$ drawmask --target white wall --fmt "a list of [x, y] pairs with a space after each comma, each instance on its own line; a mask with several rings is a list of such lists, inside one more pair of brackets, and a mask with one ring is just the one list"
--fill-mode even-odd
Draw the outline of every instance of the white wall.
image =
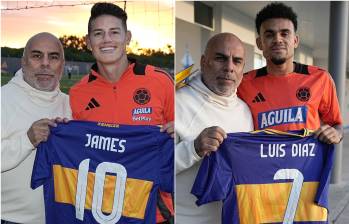
[[314, 63], [313, 55], [312, 53], [312, 49], [302, 44], [301, 43], [295, 51], [295, 53], [294, 60], [300, 63], [304, 64], [313, 65], [317, 65], [315, 64]]
[[[181, 61], [184, 55], [186, 44], [189, 48], [190, 52], [195, 64], [194, 69], [200, 69], [200, 57], [207, 42], [210, 37], [217, 33], [224, 32], [231, 32], [238, 36], [245, 44], [246, 54], [246, 63], [244, 71], [248, 71], [253, 69], [253, 63], [254, 53], [261, 53], [261, 51], [257, 48], [255, 43], [256, 35], [254, 22], [254, 18], [250, 17], [227, 5], [222, 2], [214, 2], [206, 3], [214, 8], [214, 30], [210, 30], [202, 27], [194, 23], [194, 2], [188, 2], [176, 1], [176, 52], [175, 56], [176, 62], [176, 71], [182, 70]], [[313, 55], [319, 49], [313, 49], [302, 44], [302, 37], [300, 37], [301, 44], [295, 52], [295, 61], [305, 64], [315, 65], [328, 70], [328, 58], [314, 58]], [[343, 108], [341, 108], [344, 121], [344, 126], [349, 126], [349, 80], [346, 80], [345, 100]], [[327, 53], [323, 55], [328, 55]]]
[[183, 57], [184, 57], [185, 51], [187, 45], [190, 52], [195, 65], [192, 71], [200, 68], [200, 61], [202, 49], [201, 44], [201, 28], [194, 24], [176, 18], [176, 23], [175, 21], [176, 29], [176, 42], [175, 65], [175, 73], [176, 73], [184, 69], [181, 62]]
[[345, 91], [344, 104], [342, 108], [341, 107], [342, 116], [343, 114], [344, 126], [345, 128], [349, 129], [349, 79], [346, 79], [346, 86]]
[[254, 66], [254, 58], [255, 48], [254, 46], [250, 44], [244, 43], [245, 51], [246, 58], [245, 56], [245, 62], [244, 73], [249, 71], [252, 70], [253, 70]]
[[222, 32], [230, 32], [236, 35], [237, 36], [244, 42], [251, 45], [255, 45], [255, 40], [256, 38], [254, 28], [254, 22], [253, 18], [247, 16], [241, 13], [235, 9], [229, 6], [225, 6], [221, 5], [222, 9]]
[[194, 23], [194, 3], [192, 2], [186, 1], [188, 2], [180, 1], [176, 1], [175, 6], [175, 17], [183, 20], [189, 22]]
[[[253, 68], [253, 62], [254, 52], [262, 54], [255, 44], [256, 35], [254, 22], [254, 18], [248, 16], [240, 12], [231, 6], [222, 4], [218, 2], [210, 3], [214, 10], [214, 29], [210, 30], [202, 27], [200, 25], [194, 24], [194, 6], [193, 2], [176, 2], [176, 61], [180, 62], [184, 55], [185, 48], [186, 44], [188, 46], [195, 63], [195, 69], [199, 68], [199, 63], [201, 55], [209, 38], [213, 36], [214, 34], [222, 32], [231, 32], [238, 36], [245, 44], [246, 50], [246, 63], [245, 72]], [[322, 62], [313, 58], [313, 50], [301, 43], [295, 53], [295, 61], [306, 64], [313, 64], [317, 65], [316, 62]], [[178, 71], [182, 69], [181, 63], [176, 63], [176, 70]], [[319, 66], [323, 67], [323, 62]]]

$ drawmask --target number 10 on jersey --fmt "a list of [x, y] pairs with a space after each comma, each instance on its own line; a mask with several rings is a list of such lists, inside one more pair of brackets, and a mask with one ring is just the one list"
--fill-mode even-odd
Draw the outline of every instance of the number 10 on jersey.
[[[122, 213], [125, 190], [126, 184], [127, 172], [124, 166], [120, 164], [116, 163], [106, 162], [101, 162], [97, 167], [95, 173], [95, 177], [93, 193], [92, 206], [92, 214], [95, 219], [98, 223], [105, 224], [113, 224], [119, 221], [121, 217]], [[89, 166], [90, 159], [86, 159], [81, 161], [79, 165], [77, 185], [76, 194], [76, 202], [75, 206], [76, 214], [76, 218], [82, 221], [84, 220], [84, 211], [86, 195]], [[107, 172], [112, 173], [117, 175], [115, 186], [114, 193], [113, 207], [111, 213], [108, 215], [103, 214], [102, 208], [104, 185]]]

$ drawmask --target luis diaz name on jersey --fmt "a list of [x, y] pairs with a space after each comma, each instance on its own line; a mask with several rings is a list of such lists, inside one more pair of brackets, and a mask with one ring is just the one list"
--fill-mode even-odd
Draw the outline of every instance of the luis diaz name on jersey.
[[282, 108], [280, 109], [263, 112], [258, 113], [258, 129], [262, 129], [267, 128], [273, 126], [292, 123], [306, 123], [307, 117], [306, 118], [307, 110], [306, 106], [298, 106], [296, 107]]
[[151, 121], [151, 117], [147, 116], [148, 115], [152, 114], [152, 107], [141, 107], [139, 108], [134, 108], [132, 111], [132, 117], [133, 121]]

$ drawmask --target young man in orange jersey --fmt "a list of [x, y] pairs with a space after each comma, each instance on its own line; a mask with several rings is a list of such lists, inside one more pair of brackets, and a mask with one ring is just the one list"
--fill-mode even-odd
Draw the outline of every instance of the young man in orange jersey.
[[271, 128], [285, 131], [305, 128], [313, 130], [316, 130], [316, 136], [322, 141], [331, 144], [339, 143], [343, 137], [342, 122], [338, 100], [336, 94], [335, 85], [329, 73], [322, 69], [314, 66], [305, 65], [294, 62], [294, 52], [299, 44], [299, 37], [296, 33], [297, 29], [297, 16], [291, 8], [281, 3], [271, 3], [264, 8], [257, 14], [256, 21], [256, 26], [258, 37], [256, 40], [258, 48], [262, 50], [267, 62], [267, 66], [260, 69], [254, 70], [245, 74], [242, 82], [238, 90], [238, 94], [249, 106], [253, 116], [255, 129], [260, 129]]
[[[131, 39], [131, 32], [127, 30], [127, 13], [119, 7], [111, 3], [96, 3], [91, 10], [91, 15], [88, 24], [88, 34], [86, 37], [87, 46], [91, 49], [97, 63], [92, 66], [90, 74], [86, 75], [83, 79], [70, 90], [70, 102], [74, 119], [133, 125], [163, 125], [162, 131], [166, 131], [173, 136], [174, 104], [174, 85], [171, 77], [165, 72], [152, 66], [140, 64], [134, 60], [127, 57], [126, 48]], [[162, 193], [158, 204], [161, 209], [157, 209], [157, 220], [160, 222], [173, 218], [173, 213], [172, 198], [170, 194]]]

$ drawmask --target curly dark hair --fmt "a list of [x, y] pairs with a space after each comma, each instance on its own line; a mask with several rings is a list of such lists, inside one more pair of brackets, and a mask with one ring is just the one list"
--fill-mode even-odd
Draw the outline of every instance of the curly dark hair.
[[282, 18], [290, 20], [293, 23], [295, 31], [297, 31], [297, 15], [293, 10], [292, 8], [282, 3], [278, 3], [274, 2], [274, 3], [269, 4], [266, 6], [260, 11], [258, 13], [255, 20], [256, 29], [258, 34], [260, 34], [260, 28], [262, 23], [267, 20], [273, 18]]
[[98, 17], [104, 15], [110, 15], [118, 18], [122, 20], [123, 28], [124, 26], [126, 32], [127, 28], [127, 22], [126, 24], [127, 18], [127, 13], [122, 9], [118, 6], [114, 4], [105, 2], [101, 2], [93, 5], [93, 6], [91, 9], [91, 13], [88, 24], [88, 33], [92, 32], [91, 31], [92, 21], [96, 19]]

